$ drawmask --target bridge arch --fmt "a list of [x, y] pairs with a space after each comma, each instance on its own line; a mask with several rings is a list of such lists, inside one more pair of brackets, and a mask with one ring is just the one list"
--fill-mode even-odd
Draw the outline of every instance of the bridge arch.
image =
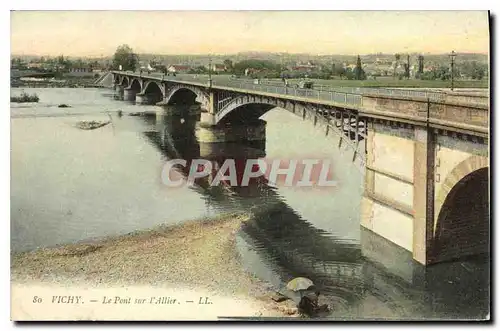
[[[270, 110], [280, 106], [274, 99], [264, 100], [251, 100], [243, 95], [235, 98], [221, 108], [216, 115], [216, 123], [243, 122], [252, 121], [256, 120]], [[248, 108], [252, 108], [252, 111], [245, 111], [250, 109]], [[286, 105], [281, 105], [285, 108], [286, 108]]]
[[476, 156], [471, 156], [458, 164], [447, 177], [438, 191], [435, 207], [438, 213], [434, 221], [434, 239], [432, 245], [431, 258], [434, 263], [487, 252], [489, 248], [489, 165], [486, 157]]
[[[321, 109], [306, 102], [304, 103], [289, 101], [272, 97], [258, 96], [260, 97], [242, 95], [234, 98], [228, 101], [219, 101], [218, 110], [216, 114], [216, 123], [228, 123], [234, 120], [252, 121], [258, 119], [267, 112], [277, 107], [285, 109], [303, 118], [314, 119], [315, 116], [321, 117], [320, 113], [324, 111], [328, 112], [327, 107], [323, 107], [322, 111], [316, 112]], [[252, 110], [247, 112], [246, 110]]]
[[142, 83], [139, 79], [135, 78], [133, 78], [130, 82], [129, 88], [133, 90], [138, 92], [142, 90]]
[[[323, 105], [314, 105], [307, 102], [289, 101], [291, 100], [265, 96], [259, 96], [241, 95], [233, 98], [229, 98], [218, 101], [216, 105], [215, 123], [224, 125], [231, 123], [243, 124], [255, 122], [263, 115], [269, 111], [277, 107], [282, 108], [296, 115], [313, 122], [320, 129], [324, 129], [327, 135], [331, 132], [335, 135], [339, 142], [338, 144], [339, 148], [342, 144], [353, 152], [353, 161], [359, 160], [362, 168], [365, 162], [365, 154], [360, 146], [359, 141], [363, 140], [366, 132], [364, 127], [366, 123], [357, 117], [339, 117], [341, 113], [345, 111], [349, 113], [346, 109], [337, 109], [334, 107]], [[356, 123], [353, 127], [352, 120]]]
[[165, 96], [164, 89], [164, 85], [153, 80], [149, 80], [145, 82], [144, 82], [142, 86], [141, 94], [147, 101], [145, 102], [155, 104], [164, 100], [164, 94]]
[[165, 91], [163, 84], [159, 83], [155, 81], [147, 81], [145, 85], [144, 83], [143, 89], [143, 93], [146, 94], [152, 94], [161, 95], [161, 99], [163, 99], [165, 94], [164, 89]]
[[122, 76], [121, 80], [120, 81], [120, 85], [124, 87], [128, 87], [130, 83], [130, 81], [128, 77], [126, 76]]
[[221, 112], [217, 113], [216, 118], [216, 123], [220, 124], [229, 123], [236, 123], [240, 124], [257, 121], [260, 117], [269, 111], [279, 106], [275, 104], [256, 102], [254, 102], [239, 104], [237, 102], [229, 107], [224, 108]]
[[199, 102], [202, 106], [202, 108], [207, 110], [210, 109], [210, 99], [207, 93], [200, 88], [193, 86], [184, 85], [180, 84], [172, 87], [167, 90], [165, 96], [165, 100], [167, 104], [180, 104], [191, 105]]

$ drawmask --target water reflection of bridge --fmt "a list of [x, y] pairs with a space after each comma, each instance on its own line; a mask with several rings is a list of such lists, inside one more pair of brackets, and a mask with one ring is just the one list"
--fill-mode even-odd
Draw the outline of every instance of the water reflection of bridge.
[[[457, 309], [466, 309], [457, 316], [465, 317], [471, 315], [484, 313], [485, 305], [487, 301], [476, 296], [478, 306], [471, 308], [462, 291], [458, 296], [455, 288], [446, 293], [442, 293], [442, 283], [447, 271], [440, 267], [430, 268], [417, 275], [410, 275], [410, 279], [405, 279], [390, 272], [380, 264], [364, 257], [359, 243], [341, 239], [313, 226], [294, 211], [279, 195], [274, 187], [268, 185], [267, 181], [261, 177], [253, 182], [249, 187], [210, 186], [208, 180], [204, 179], [197, 180], [193, 189], [200, 193], [213, 208], [223, 210], [252, 210], [252, 218], [242, 226], [242, 237], [273, 263], [282, 278], [286, 279], [302, 275], [310, 278], [323, 289], [329, 299], [336, 305], [342, 304], [345, 308], [344, 313], [352, 314], [355, 319], [363, 315], [362, 309], [369, 297], [376, 300], [377, 304], [386, 308], [386, 312], [380, 311], [381, 317], [391, 317], [384, 314], [389, 310], [396, 318], [441, 317], [456, 313]], [[150, 142], [158, 148], [167, 159], [180, 158], [187, 160], [187, 166], [177, 168], [186, 178], [190, 168], [190, 161], [197, 158], [208, 159], [221, 164], [228, 158], [248, 159], [265, 156], [265, 145], [245, 146], [232, 144], [201, 146], [197, 141], [194, 133], [195, 123], [188, 120], [182, 123], [177, 118], [159, 118], [155, 120], [157, 131], [144, 132]], [[472, 281], [463, 290], [469, 292], [474, 288], [476, 292], [481, 290], [484, 280], [478, 276], [479, 282]], [[455, 270], [453, 276], [460, 277], [464, 276], [464, 270]], [[373, 306], [371, 310], [376, 315], [380, 308]], [[484, 274], [481, 269], [479, 274]]]

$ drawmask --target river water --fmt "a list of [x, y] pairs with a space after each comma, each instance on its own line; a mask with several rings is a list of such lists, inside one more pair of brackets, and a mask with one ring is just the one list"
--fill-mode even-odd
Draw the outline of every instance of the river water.
[[[261, 118], [266, 121], [266, 142], [258, 145], [224, 144], [212, 145], [200, 144], [194, 136], [194, 120], [156, 116], [127, 116], [131, 112], [156, 112], [157, 106], [137, 105], [114, 99], [112, 91], [104, 89], [23, 89], [29, 93], [37, 93], [41, 99], [38, 104], [11, 104], [11, 250], [17, 252], [127, 233], [165, 223], [171, 224], [230, 211], [252, 211], [253, 218], [244, 225], [237, 237], [237, 247], [246, 269], [278, 290], [292, 277], [308, 276], [321, 288], [325, 301], [334, 308], [327, 318], [354, 319], [456, 319], [485, 317], [489, 311], [489, 264], [485, 258], [476, 257], [463, 261], [439, 264], [410, 275], [391, 271], [408, 269], [408, 262], [395, 262], [392, 269], [377, 261], [367, 259], [363, 251], [363, 239], [373, 235], [359, 228], [363, 175], [337, 147], [310, 123], [282, 109], [274, 109]], [[166, 160], [178, 157], [186, 159], [210, 158], [220, 163], [227, 158], [253, 158], [257, 156], [275, 159], [331, 158], [336, 186], [326, 189], [275, 187], [261, 180], [246, 188], [216, 188], [207, 186], [168, 188], [161, 182], [161, 172]], [[96, 130], [84, 131], [73, 126], [80, 120], [107, 120], [111, 118], [113, 123]], [[60, 103], [70, 104], [72, 108], [57, 108]], [[21, 89], [12, 89], [12, 94], [19, 94]], [[123, 110], [124, 116], [117, 116], [117, 110]]]

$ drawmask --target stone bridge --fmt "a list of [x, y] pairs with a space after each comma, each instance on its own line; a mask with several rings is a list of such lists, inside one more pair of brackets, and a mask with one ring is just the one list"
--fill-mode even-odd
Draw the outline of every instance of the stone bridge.
[[[235, 80], [205, 82], [194, 78], [148, 75], [126, 72], [113, 72], [115, 88], [126, 99], [141, 103], [164, 105], [160, 109], [180, 109], [188, 114], [194, 107], [198, 107], [201, 113], [197, 136], [205, 142], [216, 141], [258, 140], [262, 130], [253, 128], [260, 116], [276, 107], [281, 107], [311, 122], [329, 138], [352, 155], [353, 162], [360, 166], [365, 176], [361, 215], [361, 226], [410, 252], [415, 260], [424, 265], [488, 252], [489, 246], [489, 97], [484, 95], [420, 93], [418, 95], [398, 94], [386, 89], [373, 90], [363, 94], [318, 90], [308, 90], [283, 86], [264, 85]], [[180, 106], [167, 108], [169, 104]]]

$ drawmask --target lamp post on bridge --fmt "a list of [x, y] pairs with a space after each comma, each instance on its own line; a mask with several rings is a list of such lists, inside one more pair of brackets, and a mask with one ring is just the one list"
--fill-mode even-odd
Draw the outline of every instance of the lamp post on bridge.
[[455, 90], [454, 89], [454, 72], [455, 58], [457, 54], [456, 53], [453, 49], [452, 51], [449, 55], [451, 60], [451, 91]]

